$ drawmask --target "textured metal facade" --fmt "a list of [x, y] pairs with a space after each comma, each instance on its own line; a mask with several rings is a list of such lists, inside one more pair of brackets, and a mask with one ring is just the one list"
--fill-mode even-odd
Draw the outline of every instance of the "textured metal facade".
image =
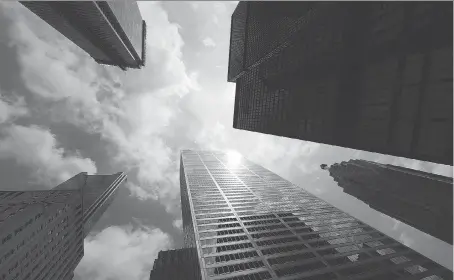
[[143, 58], [145, 58], [144, 50], [145, 30], [146, 26], [142, 19], [136, 2], [125, 2], [87, 1], [69, 1], [65, 2], [47, 1], [23, 1], [22, 4], [94, 58], [98, 63], [117, 66], [123, 69], [130, 68], [141, 68], [144, 64]]
[[72, 279], [73, 271], [83, 257], [83, 228], [82, 195], [80, 191], [64, 190], [60, 191], [30, 191], [26, 192], [10, 191], [0, 191], [0, 280], [26, 280], [30, 279], [39, 280], [63, 280]]
[[183, 221], [185, 233], [193, 235], [191, 244], [197, 248], [203, 279], [243, 280], [250, 279], [283, 279], [287, 280], [306, 279], [316, 280], [329, 279], [422, 279], [426, 280], [439, 279], [452, 279], [452, 272], [440, 266], [405, 246], [294, 185], [266, 169], [243, 158], [239, 159], [221, 152], [197, 151], [184, 150], [182, 154], [181, 173]]
[[351, 148], [452, 165], [453, 120], [452, 115], [452, 61], [452, 2], [256, 2], [248, 2], [247, 11], [243, 73], [233, 78], [229, 76], [229, 81], [237, 82], [233, 123], [236, 128]]
[[446, 242], [452, 245], [453, 241], [453, 178], [441, 176], [391, 165], [387, 165], [361, 160], [351, 160], [332, 165], [329, 169], [330, 174], [345, 192], [361, 200], [375, 209]]

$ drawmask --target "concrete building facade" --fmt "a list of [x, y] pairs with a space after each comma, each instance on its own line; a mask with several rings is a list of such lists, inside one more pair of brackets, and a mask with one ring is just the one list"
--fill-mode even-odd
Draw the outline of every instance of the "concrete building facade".
[[383, 164], [362, 160], [351, 160], [326, 167], [333, 178], [344, 191], [364, 202], [373, 208], [389, 216], [399, 220], [413, 227], [448, 243], [453, 245], [453, 179], [448, 177], [428, 173], [387, 164]]
[[452, 77], [453, 61], [452, 2], [301, 2], [240, 2], [232, 16], [228, 77], [228, 81], [236, 83], [233, 128], [241, 129], [338, 146], [451, 165], [453, 161]]
[[103, 64], [117, 66], [124, 70], [127, 68], [140, 68], [145, 65], [146, 51], [146, 23], [142, 19], [137, 3], [132, 1], [69, 1], [65, 2], [61, 1], [21, 1], [22, 5], [38, 16], [87, 53], [98, 63]]
[[234, 154], [218, 152], [184, 150], [181, 154], [180, 178], [183, 225], [186, 247], [196, 248], [201, 271], [201, 279], [232, 280], [263, 279], [307, 280], [338, 279], [422, 279], [426, 280], [441, 279], [452, 279], [452, 272], [410, 249], [402, 244], [287, 181], [266, 169]]

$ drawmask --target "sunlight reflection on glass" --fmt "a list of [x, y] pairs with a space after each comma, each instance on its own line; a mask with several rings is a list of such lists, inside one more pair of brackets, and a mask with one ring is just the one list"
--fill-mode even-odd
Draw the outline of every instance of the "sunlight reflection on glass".
[[226, 152], [228, 161], [227, 163], [229, 167], [233, 167], [237, 166], [241, 163], [242, 155], [239, 153], [233, 150], [231, 150]]

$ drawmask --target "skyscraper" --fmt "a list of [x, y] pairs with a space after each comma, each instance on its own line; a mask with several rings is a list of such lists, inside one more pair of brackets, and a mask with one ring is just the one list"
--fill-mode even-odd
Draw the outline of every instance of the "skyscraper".
[[137, 3], [134, 1], [21, 1], [22, 4], [86, 52], [98, 63], [103, 64], [117, 66], [124, 70], [127, 68], [140, 68], [145, 65], [146, 45], [146, 23], [142, 19]]
[[453, 165], [453, 107], [452, 82], [453, 56], [452, 2], [291, 2], [252, 2], [239, 2], [232, 16], [228, 76], [228, 81], [236, 83], [233, 128], [241, 129], [356, 149], [450, 165]]
[[71, 190], [80, 189], [82, 190], [83, 204], [83, 213], [84, 237], [87, 236], [92, 228], [110, 205], [115, 197], [121, 184], [127, 180], [127, 176], [122, 172], [110, 175], [89, 175], [85, 172], [81, 172], [70, 179], [54, 188], [54, 190]]
[[448, 243], [453, 244], [453, 179], [448, 177], [428, 173], [401, 167], [361, 160], [350, 160], [326, 168], [337, 183], [347, 193], [363, 201], [371, 207]]
[[302, 279], [306, 280], [341, 279], [422, 279], [426, 280], [439, 279], [452, 279], [452, 272], [444, 268], [364, 223], [352, 217], [264, 168], [234, 154], [217, 152], [184, 150], [181, 155], [181, 166], [180, 171], [183, 226], [186, 247], [196, 247], [203, 279], [234, 280], [259, 279]]
[[13, 191], [0, 191], [0, 279], [4, 280], [17, 279], [55, 279], [68, 280], [72, 279], [74, 270], [84, 255], [83, 246], [83, 228], [82, 195], [81, 190], [66, 190], [52, 191], [29, 191], [25, 192]]
[[126, 175], [122, 172], [111, 175], [88, 175], [84, 173], [80, 173], [51, 190], [37, 191], [0, 191], [0, 280], [24, 279], [42, 279], [69, 280], [73, 278], [73, 272], [82, 258], [84, 239], [112, 201], [118, 188], [126, 179]]
[[153, 269], [150, 274], [150, 280], [201, 280], [200, 269], [197, 254], [196, 248], [181, 248], [181, 249], [162, 251], [160, 251], [157, 258], [154, 263]]

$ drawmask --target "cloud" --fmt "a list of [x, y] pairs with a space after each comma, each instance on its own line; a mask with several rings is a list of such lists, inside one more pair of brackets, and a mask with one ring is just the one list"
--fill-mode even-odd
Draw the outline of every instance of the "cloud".
[[202, 41], [204, 45], [204, 46], [209, 47], [216, 47], [216, 44], [212, 38], [208, 37], [207, 37]]
[[131, 181], [135, 183], [129, 187], [132, 193], [140, 198], [155, 198], [160, 195], [176, 197], [178, 193], [178, 188], [166, 188], [170, 182], [174, 182], [175, 170], [172, 161], [177, 153], [168, 146], [166, 139], [179, 108], [180, 99], [190, 92], [199, 90], [196, 73], [188, 73], [182, 59], [182, 49], [184, 43], [179, 33], [180, 25], [170, 22], [166, 12], [158, 2], [138, 2], [142, 17], [148, 22], [147, 63], [145, 68], [138, 70], [131, 69], [125, 72], [113, 67], [97, 65], [89, 56], [18, 3], [3, 4], [5, 13], [11, 20], [9, 31], [12, 46], [16, 49], [21, 70], [21, 77], [29, 91], [45, 105], [47, 110], [42, 110], [41, 114], [48, 114], [53, 121], [71, 123], [92, 134], [97, 133], [106, 141], [114, 163], [122, 166], [136, 176]]
[[74, 273], [82, 279], [101, 280], [119, 279], [138, 280], [145, 280], [149, 278], [149, 274], [155, 259], [159, 251], [167, 249], [172, 246], [172, 242], [169, 236], [158, 229], [151, 229], [144, 226], [134, 230], [131, 226], [118, 227], [117, 225], [105, 229], [95, 236], [85, 238], [84, 257], [76, 269]]
[[7, 122], [12, 121], [19, 117], [25, 116], [29, 114], [28, 110], [26, 106], [24, 98], [22, 97], [15, 96], [11, 98], [6, 98], [4, 95], [3, 97], [0, 93], [0, 124]]
[[96, 168], [95, 164], [91, 159], [82, 157], [76, 152], [71, 153], [59, 147], [54, 135], [47, 129], [36, 126], [27, 127], [18, 125], [11, 125], [0, 130], [0, 159], [10, 159], [14, 160], [19, 164], [30, 168], [33, 173], [33, 177], [37, 182], [47, 184], [51, 187], [66, 180], [80, 172], [96, 173]]
[[179, 220], [174, 220], [173, 222], [173, 226], [181, 231], [182, 229], [182, 219], [177, 219]]

